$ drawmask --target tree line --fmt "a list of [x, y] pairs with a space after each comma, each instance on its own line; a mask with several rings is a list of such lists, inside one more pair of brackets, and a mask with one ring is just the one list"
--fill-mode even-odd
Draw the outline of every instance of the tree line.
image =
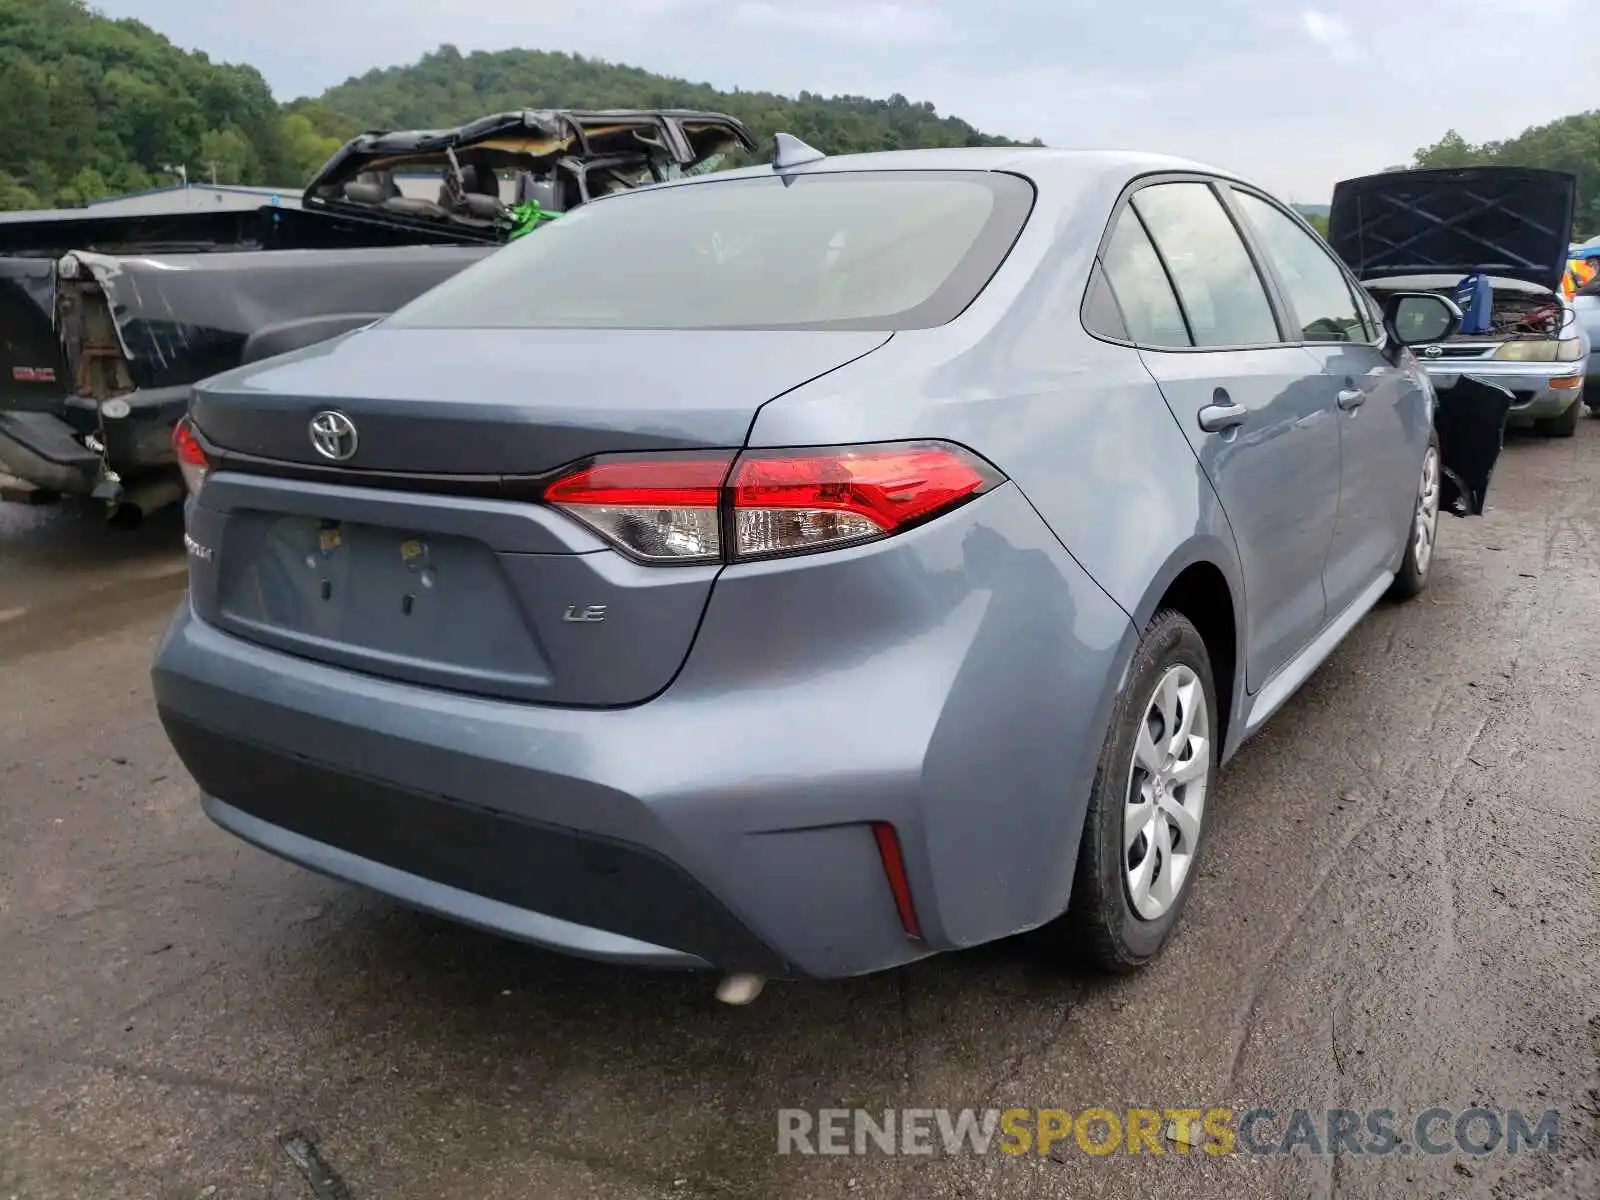
[[[364, 129], [449, 127], [498, 110], [549, 107], [672, 107], [716, 110], [740, 118], [764, 142], [783, 129], [832, 154], [890, 149], [1030, 144], [982, 132], [963, 120], [907, 99], [733, 91], [567, 53], [517, 49], [466, 54], [447, 44], [410, 65], [371, 70], [316, 97], [279, 104], [260, 73], [250, 66], [212, 62], [204, 53], [185, 51], [138, 21], [106, 19], [81, 0], [0, 0], [0, 210], [67, 206], [174, 182], [181, 165], [190, 180], [299, 188], [347, 138]], [[1561, 168], [1579, 175], [1580, 231], [1600, 232], [1600, 115], [1599, 111], [1564, 118], [1506, 141], [1471, 145], [1455, 132], [1415, 155], [1418, 167], [1500, 162]]]
[[105, 19], [80, 0], [0, 0], [0, 210], [72, 205], [173, 182], [175, 165], [186, 167], [192, 180], [216, 177], [219, 182], [278, 184], [304, 180], [342, 141], [337, 132], [316, 128], [307, 116], [278, 104], [260, 73], [248, 66], [212, 63], [204, 54], [185, 52], [138, 21]]
[[1453, 129], [1438, 142], [1417, 152], [1415, 166], [1441, 168], [1488, 165], [1524, 166], [1567, 171], [1578, 177], [1576, 233], [1580, 239], [1600, 234], [1600, 110], [1591, 110], [1528, 129], [1515, 138], [1472, 144]]
[[363, 129], [449, 126], [496, 111], [545, 107], [675, 107], [713, 109], [739, 117], [764, 139], [783, 128], [831, 153], [913, 147], [1017, 144], [897, 95], [886, 99], [718, 91], [712, 87], [569, 54], [520, 50], [464, 55], [447, 45], [409, 66], [370, 71], [316, 97], [279, 104], [260, 73], [250, 66], [212, 62], [204, 53], [184, 51], [139, 21], [103, 18], [83, 0], [0, 0], [0, 210], [68, 206], [175, 182], [181, 165], [190, 180], [298, 188], [347, 139]]

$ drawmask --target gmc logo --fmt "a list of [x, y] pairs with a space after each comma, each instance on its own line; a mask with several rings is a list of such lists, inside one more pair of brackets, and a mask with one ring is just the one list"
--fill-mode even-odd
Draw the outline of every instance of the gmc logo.
[[13, 380], [19, 382], [54, 383], [56, 378], [55, 370], [50, 367], [33, 367], [15, 366], [10, 370]]

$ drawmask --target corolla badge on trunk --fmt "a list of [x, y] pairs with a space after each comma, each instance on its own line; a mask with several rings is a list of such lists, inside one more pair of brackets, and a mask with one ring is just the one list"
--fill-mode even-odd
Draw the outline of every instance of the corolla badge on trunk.
[[310, 436], [314, 449], [324, 458], [334, 461], [346, 461], [355, 455], [358, 444], [358, 435], [355, 425], [348, 416], [336, 410], [326, 410], [316, 414], [310, 421]]

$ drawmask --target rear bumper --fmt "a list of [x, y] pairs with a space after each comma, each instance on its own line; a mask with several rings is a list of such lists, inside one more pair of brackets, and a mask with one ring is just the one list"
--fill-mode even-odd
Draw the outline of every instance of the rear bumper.
[[[715, 960], [771, 975], [787, 967], [683, 873], [665, 861], [623, 845], [530, 824], [302, 762], [169, 717], [167, 731], [191, 762], [226, 755], [254, 768], [253, 784], [231, 804], [202, 793], [202, 809], [218, 826], [282, 858], [468, 924], [569, 953], [641, 965], [706, 968]], [[699, 948], [708, 957], [616, 934], [572, 916], [608, 924], [607, 908], [638, 909], [664, 940]], [[349, 843], [384, 854], [384, 862], [343, 849]], [[370, 829], [345, 828], [355, 818], [373, 823]], [[316, 829], [325, 840], [310, 837], [295, 829]], [[627, 895], [614, 894], [625, 879]]]
[[[106, 464], [126, 480], [176, 465], [170, 441], [172, 427], [188, 408], [191, 389], [187, 386], [134, 392], [120, 398], [128, 405], [126, 415], [102, 419], [95, 400], [78, 396], [61, 397], [52, 411], [0, 412], [0, 469], [41, 489], [73, 496], [91, 496], [102, 481]], [[104, 439], [105, 457], [84, 444], [85, 431], [95, 432]]]
[[83, 445], [72, 426], [59, 416], [40, 412], [0, 413], [0, 469], [38, 488], [67, 495], [89, 495], [100, 476], [101, 461], [98, 455]]
[[[678, 680], [652, 702], [624, 709], [557, 708], [450, 693], [312, 662], [234, 637], [198, 619], [186, 603], [158, 648], [152, 681], [162, 721], [217, 823], [281, 856], [429, 910], [568, 953], [628, 962], [822, 978], [860, 974], [1037, 926], [1065, 911], [1090, 783], [1115, 687], [1137, 640], [1128, 619], [1060, 548], [1014, 487], [1007, 486], [947, 517], [875, 547], [729, 569], [715, 587], [700, 634]], [[923, 938], [903, 929], [870, 826], [881, 820], [896, 827]], [[910, 612], [885, 613], [885, 597], [903, 597]]]

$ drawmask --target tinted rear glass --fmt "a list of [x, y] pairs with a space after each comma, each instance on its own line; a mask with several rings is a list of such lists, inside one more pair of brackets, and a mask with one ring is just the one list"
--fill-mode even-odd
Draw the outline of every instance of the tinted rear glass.
[[788, 185], [776, 175], [643, 190], [598, 201], [561, 216], [423, 295], [388, 318], [390, 327], [715, 329], [722, 328], [925, 328], [951, 321], [977, 296], [1004, 258], [1027, 217], [1033, 198], [1032, 186], [1017, 176], [974, 172], [842, 172], [793, 176]]

